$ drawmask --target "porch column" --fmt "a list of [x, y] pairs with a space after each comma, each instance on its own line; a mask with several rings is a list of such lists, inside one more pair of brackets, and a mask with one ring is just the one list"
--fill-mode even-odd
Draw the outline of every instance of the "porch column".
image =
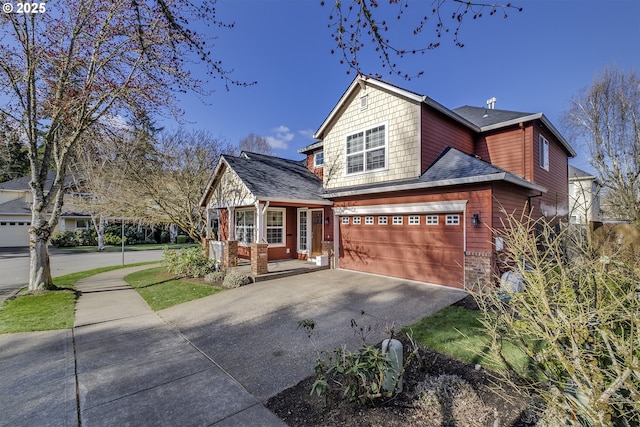
[[206, 238], [207, 240], [211, 239], [212, 230], [211, 229], [211, 208], [207, 207], [206, 210], [206, 225], [205, 229], [206, 233]]
[[256, 243], [267, 243], [266, 234], [266, 220], [265, 220], [267, 208], [269, 207], [269, 201], [261, 204], [259, 200], [255, 202], [256, 212]]
[[229, 207], [227, 208], [228, 212], [228, 227], [227, 240], [235, 240], [235, 208], [233, 207]]

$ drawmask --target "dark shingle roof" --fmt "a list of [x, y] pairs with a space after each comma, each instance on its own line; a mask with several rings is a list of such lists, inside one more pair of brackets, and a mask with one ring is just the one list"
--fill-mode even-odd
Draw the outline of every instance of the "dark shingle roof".
[[419, 179], [423, 182], [433, 182], [437, 181], [462, 179], [497, 174], [508, 172], [476, 157], [462, 152], [454, 148], [448, 147], [443, 152], [425, 172]]
[[[27, 175], [16, 179], [0, 183], [0, 190], [28, 191], [31, 189], [29, 184], [31, 180], [31, 176]], [[49, 171], [46, 179], [44, 188], [47, 190], [51, 188], [56, 175], [56, 171]], [[71, 187], [74, 183], [74, 176], [71, 174], [65, 174], [65, 188]]]
[[392, 191], [413, 190], [421, 188], [431, 188], [496, 181], [506, 181], [526, 188], [535, 189], [539, 191], [546, 191], [544, 188], [507, 171], [480, 159], [473, 155], [467, 154], [449, 146], [419, 178], [407, 180], [345, 188], [331, 189], [325, 193], [325, 198], [336, 197], [347, 195], [388, 192]]
[[31, 214], [31, 207], [30, 203], [26, 202], [24, 196], [16, 199], [8, 201], [4, 203], [0, 204], [0, 214], [12, 214], [27, 215]]
[[240, 157], [223, 156], [229, 166], [238, 176], [251, 193], [258, 198], [271, 199], [304, 200], [312, 200], [325, 201], [319, 196], [322, 192], [322, 181], [305, 167], [303, 162], [285, 159], [277, 157], [247, 152], [243, 152]]
[[519, 112], [506, 110], [490, 109], [480, 107], [464, 106], [451, 110], [468, 121], [481, 128], [498, 124], [533, 115], [534, 113]]

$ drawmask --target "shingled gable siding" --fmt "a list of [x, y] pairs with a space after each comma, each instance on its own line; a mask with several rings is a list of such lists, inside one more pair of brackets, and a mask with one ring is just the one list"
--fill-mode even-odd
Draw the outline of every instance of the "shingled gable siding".
[[[330, 189], [418, 177], [419, 155], [418, 148], [420, 107], [418, 103], [368, 85], [366, 91], [368, 99], [367, 108], [361, 109], [360, 101], [361, 89], [357, 89], [335, 121], [330, 126], [323, 140], [324, 156], [324, 188]], [[381, 124], [386, 124], [387, 142], [387, 166], [382, 170], [349, 175], [345, 174], [345, 155], [346, 137], [351, 134]]]
[[421, 112], [421, 164], [420, 169], [423, 173], [440, 155], [449, 146], [456, 148], [461, 151], [469, 154], [473, 154], [473, 136], [471, 130], [465, 128], [460, 124], [455, 122], [451, 119], [435, 111], [430, 107], [426, 105], [422, 105]]

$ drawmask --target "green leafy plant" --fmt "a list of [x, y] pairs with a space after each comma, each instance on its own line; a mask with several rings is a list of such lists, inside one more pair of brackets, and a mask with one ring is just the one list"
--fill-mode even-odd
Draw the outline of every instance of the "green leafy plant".
[[[389, 398], [395, 394], [395, 390], [386, 390], [383, 386], [385, 376], [391, 375], [391, 363], [381, 348], [374, 345], [366, 344], [366, 340], [374, 329], [369, 325], [360, 324], [352, 318], [350, 326], [361, 341], [361, 345], [357, 351], [349, 351], [345, 344], [330, 351], [318, 350], [314, 339], [315, 321], [311, 319], [304, 319], [299, 321], [297, 327], [304, 330], [316, 349], [318, 355], [314, 367], [315, 378], [310, 394], [322, 398], [326, 403], [331, 395], [338, 395], [342, 398], [361, 404], [371, 403], [385, 397]], [[417, 351], [411, 351], [404, 363], [403, 372], [411, 361], [417, 355]], [[389, 328], [388, 332], [391, 339], [394, 335], [393, 328]]]
[[233, 271], [225, 275], [223, 282], [223, 287], [230, 289], [236, 288], [247, 285], [251, 283], [251, 279], [245, 274]]
[[205, 283], [212, 284], [216, 284], [221, 283], [224, 281], [226, 274], [224, 271], [215, 271], [205, 275], [204, 278]]
[[169, 272], [182, 277], [203, 277], [207, 274], [215, 271], [215, 260], [207, 258], [204, 254], [201, 247], [193, 247], [191, 248], [185, 248], [178, 250], [165, 249], [163, 256], [163, 262]]
[[74, 232], [68, 231], [57, 231], [52, 234], [51, 240], [51, 244], [55, 247], [74, 247], [78, 245], [78, 241]]

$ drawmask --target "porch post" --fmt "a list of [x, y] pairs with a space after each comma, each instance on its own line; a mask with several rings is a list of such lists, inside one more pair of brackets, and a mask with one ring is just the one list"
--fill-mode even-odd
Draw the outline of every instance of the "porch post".
[[263, 204], [262, 205], [258, 199], [255, 203], [256, 211], [256, 243], [266, 243], [266, 223], [265, 218], [267, 209], [269, 206], [270, 202], [268, 201]]
[[229, 207], [227, 208], [228, 212], [228, 231], [227, 236], [228, 236], [227, 240], [235, 240], [235, 208], [233, 207]]
[[211, 239], [211, 232], [212, 234], [211, 225], [211, 210], [208, 206], [206, 209], [206, 230], [205, 228], [206, 234], [206, 238], [207, 240]]

